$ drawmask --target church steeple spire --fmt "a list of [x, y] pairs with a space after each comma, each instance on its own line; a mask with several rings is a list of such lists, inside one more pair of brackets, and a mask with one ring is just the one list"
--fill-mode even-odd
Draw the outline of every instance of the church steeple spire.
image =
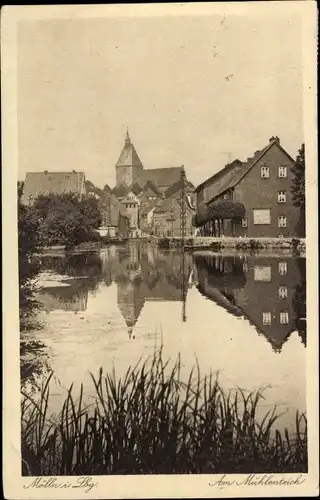
[[128, 128], [127, 128], [125, 140], [125, 144], [130, 144], [131, 142], [129, 134], [129, 132]]

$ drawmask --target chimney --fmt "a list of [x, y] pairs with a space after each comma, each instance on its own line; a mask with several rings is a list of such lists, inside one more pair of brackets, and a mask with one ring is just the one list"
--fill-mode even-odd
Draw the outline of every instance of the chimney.
[[280, 144], [280, 140], [278, 136], [272, 136], [269, 140], [269, 142], [270, 144], [274, 142], [278, 144], [279, 146]]

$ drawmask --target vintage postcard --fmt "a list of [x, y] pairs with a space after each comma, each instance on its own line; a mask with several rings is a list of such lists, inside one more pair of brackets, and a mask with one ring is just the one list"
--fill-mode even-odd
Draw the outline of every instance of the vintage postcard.
[[319, 492], [318, 365], [318, 220], [316, 56], [317, 52], [317, 9], [314, 1], [4, 7], [1, 13], [2, 165], [4, 358], [4, 496], [9, 499], [78, 499], [268, 497], [316, 496]]

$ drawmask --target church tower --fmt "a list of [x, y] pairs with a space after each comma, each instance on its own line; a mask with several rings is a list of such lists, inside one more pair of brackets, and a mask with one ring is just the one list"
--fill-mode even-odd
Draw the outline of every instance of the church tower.
[[140, 176], [142, 178], [143, 166], [134, 146], [131, 141], [128, 130], [127, 129], [124, 145], [116, 166], [116, 186], [124, 185], [128, 187], [135, 183], [135, 182]]

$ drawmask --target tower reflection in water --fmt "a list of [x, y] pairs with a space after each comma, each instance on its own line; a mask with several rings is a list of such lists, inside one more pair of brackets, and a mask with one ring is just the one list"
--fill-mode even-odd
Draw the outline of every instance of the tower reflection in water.
[[85, 311], [87, 307], [88, 293], [94, 294], [98, 286], [109, 286], [115, 283], [117, 288], [117, 305], [124, 319], [129, 337], [133, 339], [135, 335], [135, 325], [146, 303], [153, 301], [181, 302], [181, 320], [187, 320], [186, 300], [189, 288], [196, 284], [200, 293], [234, 315], [249, 320], [259, 334], [266, 338], [275, 352], [279, 352], [293, 331], [297, 330], [302, 341], [306, 346], [306, 266], [304, 258], [286, 256], [278, 257], [256, 255], [242, 256], [227, 256], [219, 254], [193, 255], [187, 252], [161, 250], [144, 242], [133, 242], [123, 247], [108, 247], [102, 250], [100, 254], [80, 255], [69, 257], [43, 258], [41, 263], [43, 271], [53, 271], [65, 277], [64, 285], [51, 286], [42, 290], [38, 297], [48, 312], [58, 309], [77, 312]]
[[306, 346], [306, 266], [305, 259], [287, 256], [281, 257], [253, 256], [227, 256], [210, 254], [210, 255], [195, 255], [195, 264], [197, 269], [198, 289], [202, 294], [236, 316], [246, 318], [255, 328], [258, 333], [264, 335], [275, 352], [280, 352], [282, 347], [293, 331], [297, 330], [302, 342]]
[[182, 317], [185, 307], [186, 291], [190, 284], [190, 277], [192, 269], [192, 255], [180, 252], [162, 252], [156, 247], [142, 242], [133, 244], [123, 248], [119, 248], [114, 259], [107, 258], [104, 264], [105, 273], [112, 272], [112, 281], [117, 282], [117, 303], [126, 323], [129, 337], [134, 339], [134, 327], [146, 302], [153, 301], [178, 301], [182, 303]]

